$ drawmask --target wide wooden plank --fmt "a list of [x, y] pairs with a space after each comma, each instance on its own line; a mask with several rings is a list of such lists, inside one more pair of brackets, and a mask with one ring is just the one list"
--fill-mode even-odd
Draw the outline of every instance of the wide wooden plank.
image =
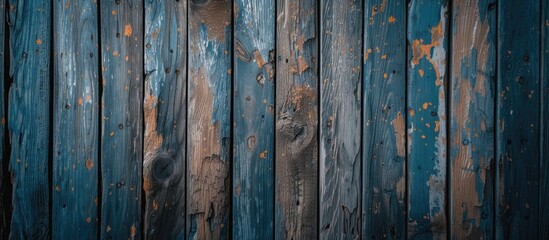
[[6, 125], [7, 114], [6, 107], [7, 102], [5, 98], [8, 92], [6, 87], [6, 81], [9, 81], [9, 68], [7, 58], [9, 48], [6, 48], [7, 41], [6, 14], [6, 1], [2, 1], [0, 4], [0, 117], [1, 121], [0, 126], [0, 238], [5, 239], [9, 238], [11, 215], [11, 184], [10, 175], [8, 171], [9, 163], [9, 151], [8, 147], [9, 141]]
[[232, 239], [272, 239], [274, 224], [274, 115], [275, 50], [275, 0], [252, 1], [248, 0], [235, 0], [233, 8], [235, 12], [234, 21], [234, 87], [233, 164], [232, 205], [233, 209], [232, 218]]
[[450, 95], [450, 114], [449, 118], [450, 130], [450, 150], [450, 210], [452, 239], [493, 239], [494, 224], [493, 220], [495, 215], [493, 210], [495, 165], [493, 161], [494, 157], [494, 124], [495, 96], [496, 46], [495, 42], [496, 32], [496, 9], [491, 0], [464, 0], [455, 2], [452, 6], [452, 45]]
[[362, 3], [358, 0], [346, 1], [322, 0], [321, 4], [320, 41], [320, 95], [320, 171], [319, 175], [320, 227], [320, 239], [356, 239], [360, 237], [361, 225], [360, 195], [361, 151], [361, 131], [357, 131], [361, 126], [361, 101], [362, 88], [361, 75], [362, 55], [361, 51], [362, 43]]
[[143, 15], [144, 11], [143, 1], [100, 1], [101, 37], [101, 56], [103, 93], [102, 97], [101, 126], [101, 163], [102, 185], [101, 212], [101, 238], [116, 239], [141, 238], [142, 229], [141, 222], [141, 212], [143, 148], [143, 80], [144, 75], [143, 66]]
[[189, 51], [188, 130], [189, 137], [187, 145], [188, 152], [187, 195], [187, 234], [190, 239], [229, 239], [230, 209], [230, 166], [231, 162], [230, 158], [231, 98], [232, 37], [231, 0], [212, 0], [210, 1], [189, 1]]
[[97, 5], [90, 1], [80, 1], [62, 0], [64, 1], [53, 1], [54, 20], [53, 72], [54, 76], [53, 107], [53, 163], [52, 220], [52, 239], [67, 239], [71, 238], [86, 239], [98, 239], [98, 204], [99, 128], [99, 83], [98, 22]]
[[540, 216], [539, 223], [539, 239], [549, 239], [549, 216], [549, 204], [542, 204], [549, 202], [549, 1], [542, 1], [541, 34], [542, 34], [541, 45], [541, 90], [540, 88], [541, 98], [541, 133], [540, 137], [541, 141], [540, 184], [539, 188], [540, 200], [540, 208], [539, 212]]
[[13, 212], [10, 237], [14, 239], [44, 239], [50, 236], [50, 185], [48, 181], [50, 145], [50, 89], [51, 11], [51, 1], [34, 1], [10, 0], [8, 13], [10, 52], [10, 76], [13, 80], [9, 94], [9, 106], [8, 125], [11, 143], [11, 153], [9, 166], [13, 185]]
[[540, 22], [541, 16], [540, 2], [528, 1], [517, 4], [511, 1], [500, 1], [498, 5], [498, 30], [497, 89], [498, 97], [497, 102], [496, 153], [497, 161], [496, 184], [497, 203], [496, 213], [496, 239], [538, 239], [539, 230], [539, 189], [540, 143], [539, 139], [540, 129]]
[[407, 95], [408, 105], [407, 121], [408, 135], [408, 173], [409, 177], [408, 186], [408, 238], [417, 239], [445, 239], [447, 234], [446, 209], [446, 118], [446, 82], [447, 78], [446, 69], [448, 45], [447, 31], [448, 27], [448, 2], [435, 0], [411, 0], [408, 17], [408, 31], [409, 55]]
[[406, 36], [402, 33], [406, 32], [406, 17], [407, 5], [403, 1], [393, 0], [366, 0], [364, 8], [364, 13], [363, 82], [363, 159], [362, 187], [363, 239], [404, 239], [406, 235], [406, 133], [405, 129], [406, 113], [405, 103], [406, 95]]
[[284, 0], [277, 2], [277, 43], [276, 49], [277, 55], [276, 66], [276, 127], [275, 166], [276, 170], [275, 185], [275, 239], [318, 239], [318, 144], [317, 140], [318, 124], [318, 57], [317, 14], [318, 2], [311, 0]]
[[187, 80], [186, 76], [187, 50], [187, 1], [145, 1], [145, 77], [144, 118], [145, 124], [143, 177], [146, 202], [144, 217], [144, 223], [145, 239], [183, 239], [185, 235], [185, 187], [186, 165], [185, 161], [186, 153], [186, 90]]

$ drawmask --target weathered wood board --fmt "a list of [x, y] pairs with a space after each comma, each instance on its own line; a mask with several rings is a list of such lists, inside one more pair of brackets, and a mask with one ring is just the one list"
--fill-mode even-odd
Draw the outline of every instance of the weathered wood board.
[[0, 4], [0, 120], [1, 118], [0, 127], [0, 238], [5, 239], [9, 239], [11, 215], [11, 186], [10, 175], [8, 171], [9, 163], [9, 140], [6, 127], [7, 113], [7, 103], [6, 98], [8, 91], [7, 84], [9, 81], [8, 55], [9, 51], [9, 47], [6, 47], [8, 40], [8, 32], [6, 26], [6, 1], [2, 1]]
[[539, 200], [540, 204], [539, 235], [539, 239], [549, 239], [549, 216], [549, 204], [545, 204], [549, 202], [549, 171], [546, 169], [549, 169], [549, 1], [542, 1], [541, 34], [541, 70], [541, 87], [540, 91], [541, 103], [540, 107], [541, 111], [541, 133], [540, 137], [541, 141], [540, 172], [540, 183], [539, 190], [540, 198]]

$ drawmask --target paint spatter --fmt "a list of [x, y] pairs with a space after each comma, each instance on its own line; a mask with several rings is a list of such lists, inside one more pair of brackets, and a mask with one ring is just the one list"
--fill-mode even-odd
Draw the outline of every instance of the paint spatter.
[[396, 22], [396, 18], [394, 16], [390, 16], [388, 20], [389, 23], [395, 23]]
[[92, 160], [91, 159], [87, 159], [85, 163], [87, 169], [90, 170], [93, 168], [94, 164]]
[[36, 45], [41, 45], [42, 44], [42, 40], [41, 39], [37, 39], [36, 41]]
[[132, 27], [130, 24], [127, 24], [126, 26], [125, 24], [124, 35], [128, 37], [132, 35], [133, 32]]
[[260, 153], [260, 158], [262, 159], [266, 159], [266, 156], [268, 152], [269, 151], [265, 150], [264, 151]]

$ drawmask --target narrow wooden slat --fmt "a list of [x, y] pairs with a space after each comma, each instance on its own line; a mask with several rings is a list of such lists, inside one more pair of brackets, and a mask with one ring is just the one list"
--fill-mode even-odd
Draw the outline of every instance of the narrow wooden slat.
[[187, 147], [188, 151], [187, 196], [187, 234], [190, 239], [229, 239], [230, 187], [230, 144], [231, 82], [232, 24], [231, 13], [231, 0], [212, 0], [210, 1], [189, 1], [189, 50], [188, 131], [189, 137]]
[[235, 145], [233, 151], [233, 159], [234, 165], [233, 172], [232, 197], [233, 214], [232, 227], [232, 239], [272, 239], [274, 223], [274, 114], [275, 50], [275, 0], [252, 1], [248, 0], [234, 0], [235, 18], [234, 59], [235, 63], [234, 74], [234, 111], [233, 140]]
[[276, 142], [275, 165], [276, 171], [275, 184], [275, 239], [318, 239], [318, 233], [318, 189], [318, 144], [317, 140], [318, 122], [318, 57], [317, 14], [318, 2], [311, 0], [285, 0], [277, 2], [277, 47], [276, 74], [277, 78], [276, 89]]
[[362, 177], [363, 239], [404, 239], [406, 235], [406, 152], [405, 131], [406, 111], [405, 104], [406, 82], [406, 35], [406, 16], [407, 6], [403, 1], [393, 0], [366, 0], [364, 8], [364, 46], [363, 51], [364, 67], [362, 71], [364, 75], [363, 110], [363, 173]]
[[446, 209], [446, 116], [446, 82], [447, 78], [446, 69], [448, 45], [447, 30], [449, 21], [447, 14], [448, 5], [447, 1], [430, 0], [426, 1], [412, 0], [409, 7], [408, 22], [409, 63], [408, 68], [408, 114], [407, 112], [409, 177], [408, 186], [408, 237], [414, 239], [445, 239], [447, 234]]
[[80, 1], [62, 0], [64, 1], [53, 1], [54, 20], [54, 40], [53, 71], [54, 75], [53, 134], [53, 175], [52, 208], [52, 239], [84, 238], [89, 239], [97, 239], [98, 233], [98, 176], [99, 134], [98, 130], [99, 122], [99, 78], [98, 27], [97, 5], [90, 1]]
[[10, 237], [14, 239], [44, 239], [49, 237], [50, 199], [50, 186], [48, 181], [50, 136], [50, 79], [51, 1], [33, 1], [9, 0], [8, 20], [10, 29], [10, 75], [12, 83], [9, 95], [9, 111], [8, 122], [11, 144], [10, 168], [13, 185], [13, 212]]
[[452, 239], [493, 239], [494, 223], [493, 201], [494, 197], [494, 139], [495, 81], [496, 46], [495, 42], [496, 32], [496, 9], [491, 0], [464, 0], [454, 2], [452, 8], [452, 43], [450, 104], [451, 108], [450, 120], [450, 174], [451, 184], [449, 193], [450, 197], [450, 207]]
[[497, 195], [496, 222], [496, 239], [537, 239], [539, 227], [539, 189], [540, 143], [539, 139], [540, 121], [540, 20], [541, 15], [540, 2], [534, 1], [528, 1], [517, 4], [511, 1], [499, 1], [498, 6], [498, 22], [497, 97], [497, 125], [496, 129], [497, 143], [496, 148], [497, 166], [496, 191]]
[[540, 108], [542, 109], [541, 116], [541, 148], [542, 150], [540, 158], [540, 188], [539, 192], [540, 196], [540, 205], [539, 234], [538, 239], [549, 239], [549, 216], [549, 205], [544, 203], [549, 203], [549, 1], [542, 1], [542, 6], [541, 31], [542, 35], [541, 48], [541, 99], [541, 104]]
[[185, 235], [185, 180], [186, 170], [185, 166], [186, 148], [186, 90], [187, 81], [186, 77], [187, 51], [187, 1], [145, 1], [145, 80], [144, 119], [145, 123], [144, 146], [144, 159], [143, 172], [146, 207], [144, 217], [145, 239], [183, 239]]
[[143, 1], [117, 1], [100, 1], [102, 78], [103, 89], [101, 119], [101, 163], [102, 185], [101, 220], [101, 238], [116, 239], [141, 238], [141, 214], [143, 139], [143, 80], [144, 75], [143, 66], [143, 14], [144, 10]]
[[5, 98], [8, 91], [6, 91], [5, 84], [9, 78], [6, 79], [9, 73], [7, 57], [8, 53], [8, 49], [5, 48], [7, 34], [6, 23], [6, 1], [2, 1], [0, 4], [0, 117], [1, 121], [0, 126], [0, 238], [5, 239], [9, 238], [11, 215], [11, 184], [10, 175], [8, 171], [9, 163], [8, 147], [9, 139], [6, 133], [6, 119], [7, 115], [6, 106], [7, 102]]

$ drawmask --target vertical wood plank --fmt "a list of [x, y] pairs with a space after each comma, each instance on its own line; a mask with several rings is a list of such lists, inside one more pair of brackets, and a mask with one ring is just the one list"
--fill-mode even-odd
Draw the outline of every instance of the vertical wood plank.
[[143, 1], [117, 1], [100, 1], [101, 35], [102, 81], [103, 87], [102, 105], [101, 158], [102, 186], [101, 221], [101, 238], [115, 239], [141, 238], [141, 214], [143, 139], [143, 79], [144, 75], [143, 66], [143, 14], [144, 10]]
[[404, 239], [406, 235], [406, 152], [405, 132], [406, 110], [405, 106], [406, 92], [406, 39], [404, 33], [406, 29], [406, 17], [407, 5], [404, 1], [392, 0], [366, 0], [364, 8], [364, 46], [363, 51], [364, 67], [362, 71], [364, 75], [363, 110], [363, 173], [362, 177], [363, 239]]
[[408, 114], [407, 118], [409, 175], [408, 188], [408, 237], [414, 239], [445, 239], [447, 234], [447, 227], [445, 210], [446, 206], [446, 107], [446, 69], [448, 40], [447, 36], [448, 20], [447, 12], [448, 4], [446, 0], [442, 1], [429, 0], [425, 1], [411, 0], [408, 18], [409, 63], [408, 68]]
[[1, 121], [0, 126], [0, 238], [5, 239], [9, 238], [11, 214], [11, 184], [10, 175], [8, 171], [9, 163], [8, 147], [9, 143], [8, 135], [6, 131], [6, 119], [7, 115], [6, 106], [7, 103], [6, 98], [6, 81], [9, 81], [9, 73], [7, 57], [9, 49], [5, 48], [7, 42], [6, 15], [6, 1], [2, 1], [0, 4], [0, 117]]
[[91, 1], [53, 1], [54, 19], [54, 49], [53, 72], [54, 76], [53, 133], [53, 175], [52, 208], [52, 239], [82, 238], [91, 239], [97, 239], [98, 233], [98, 178], [99, 110], [98, 101], [99, 81], [98, 26], [97, 5]]
[[145, 79], [144, 118], [145, 124], [143, 177], [146, 202], [144, 218], [145, 239], [183, 239], [185, 235], [185, 187], [186, 165], [185, 161], [186, 153], [186, 90], [187, 38], [187, 1], [145, 1]]
[[51, 1], [32, 1], [10, 0], [9, 5], [8, 19], [10, 30], [10, 75], [12, 83], [9, 95], [9, 109], [8, 124], [10, 135], [11, 144], [10, 170], [12, 175], [13, 189], [13, 211], [10, 237], [16, 239], [44, 239], [49, 237], [50, 199], [50, 188], [48, 176], [49, 166], [50, 122], [50, 79]]
[[539, 139], [540, 121], [540, 23], [541, 15], [540, 2], [534, 1], [522, 2], [518, 4], [511, 1], [499, 1], [498, 6], [498, 70], [497, 91], [498, 95], [497, 104], [497, 121], [496, 134], [497, 138], [496, 155], [498, 159], [496, 188], [497, 196], [496, 239], [537, 239], [539, 232], [539, 183], [540, 143]]
[[235, 145], [233, 151], [233, 158], [234, 162], [232, 192], [233, 216], [232, 225], [233, 239], [272, 239], [274, 223], [274, 117], [275, 37], [275, 0], [269, 0], [254, 1], [248, 0], [234, 0], [234, 7], [235, 14], [234, 21], [235, 27], [234, 50], [234, 111], [233, 140]]
[[317, 14], [318, 2], [311, 0], [283, 0], [277, 2], [277, 63], [276, 74], [277, 78], [276, 89], [276, 140], [275, 217], [275, 239], [318, 239], [318, 179], [317, 175], [318, 167], [318, 144], [317, 140], [318, 122], [318, 57]]
[[464, 0], [455, 2], [452, 6], [452, 43], [450, 105], [450, 161], [451, 185], [449, 190], [452, 239], [492, 239], [494, 228], [493, 220], [495, 215], [493, 210], [494, 186], [494, 139], [495, 81], [495, 66], [496, 58], [495, 45], [496, 30], [495, 25], [496, 9], [491, 0]]
[[549, 205], [544, 203], [549, 203], [549, 1], [542, 1], [542, 6], [541, 31], [542, 35], [541, 46], [541, 97], [541, 133], [540, 137], [541, 141], [540, 184], [539, 188], [540, 200], [540, 210], [539, 229], [539, 239], [549, 239], [549, 216]]
[[231, 0], [215, 0], [207, 1], [191, 0], [190, 4], [189, 27], [189, 83], [188, 130], [189, 134], [188, 151], [188, 166], [187, 187], [188, 191], [187, 210], [187, 226], [189, 239], [229, 239], [230, 187], [230, 144], [231, 82], [232, 24], [231, 13]]

